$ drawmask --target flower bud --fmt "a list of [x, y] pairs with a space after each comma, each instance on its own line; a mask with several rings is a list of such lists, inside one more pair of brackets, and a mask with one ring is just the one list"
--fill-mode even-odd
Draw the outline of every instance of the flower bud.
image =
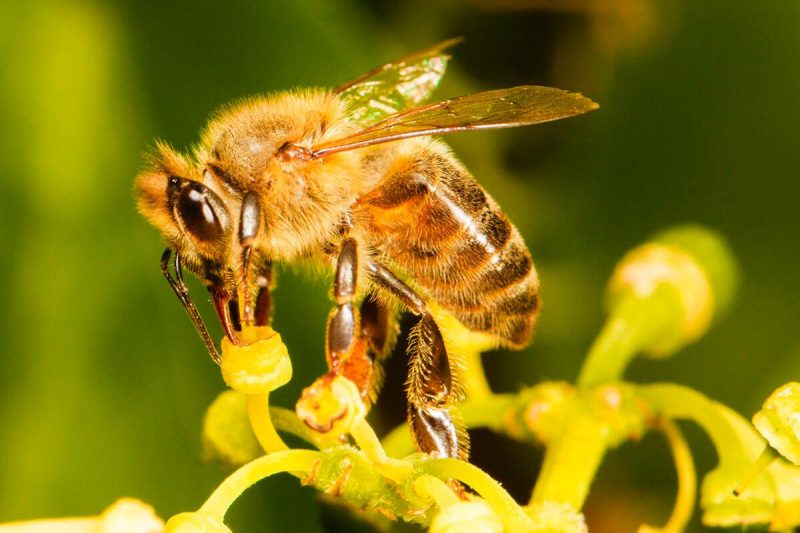
[[234, 345], [227, 337], [222, 340], [222, 354], [221, 369], [224, 380], [231, 388], [245, 394], [257, 394], [270, 392], [284, 385], [291, 379], [292, 371], [291, 361], [288, 355], [288, 350], [278, 334], [268, 327], [256, 327], [254, 333], [256, 340], [250, 344]]
[[430, 533], [470, 533], [474, 532], [499, 533], [503, 531], [503, 524], [493, 509], [482, 499], [473, 499], [475, 500], [457, 502], [441, 510], [434, 518], [429, 529]]
[[784, 461], [775, 461], [770, 467], [768, 471], [776, 487], [776, 507], [770, 527], [770, 531], [793, 531], [800, 526], [800, 468]]
[[316, 380], [311, 386], [303, 390], [302, 394], [296, 405], [296, 412], [298, 416], [310, 429], [327, 438], [336, 438], [349, 432], [354, 424], [363, 420], [367, 413], [367, 409], [355, 384], [343, 376], [328, 374]]
[[659, 234], [652, 241], [638, 247], [627, 254], [617, 266], [609, 283], [608, 291], [611, 313], [624, 312], [630, 315], [641, 314], [659, 326], [651, 325], [650, 335], [640, 348], [652, 356], [667, 356], [683, 346], [696, 340], [706, 332], [715, 314], [727, 307], [735, 291], [737, 268], [728, 247], [721, 238], [709, 230], [698, 226], [683, 226]]
[[212, 403], [207, 410], [204, 418], [202, 435], [203, 445], [203, 457], [207, 460], [215, 460], [231, 466], [237, 466], [242, 465], [260, 456], [264, 453], [252, 429], [247, 412], [247, 398], [241, 393], [231, 390], [225, 390]]
[[10, 533], [33, 533], [37, 532], [58, 533], [161, 533], [164, 529], [164, 523], [155, 513], [152, 507], [134, 498], [121, 498], [108, 507], [99, 516], [81, 517], [50, 518], [6, 523], [0, 524], [0, 531]]
[[546, 501], [542, 503], [531, 506], [525, 509], [527, 513], [533, 520], [536, 531], [545, 531], [549, 533], [587, 533], [588, 531], [583, 514], [569, 504], [552, 501]]
[[98, 531], [102, 533], [160, 533], [164, 527], [164, 523], [154, 512], [153, 508], [136, 499], [128, 498], [122, 498], [106, 509], [101, 515]]
[[624, 441], [640, 439], [646, 430], [646, 421], [652, 417], [647, 406], [636, 393], [636, 389], [629, 384], [621, 383], [610, 383], [596, 387], [589, 392], [590, 407], [593, 414], [593, 418], [601, 423], [605, 429], [605, 438], [610, 446], [618, 446]]
[[547, 382], [528, 388], [517, 396], [514, 407], [505, 414], [505, 427], [510, 436], [522, 440], [534, 439], [539, 442], [548, 443], [563, 431], [566, 421], [565, 417], [569, 403], [575, 397], [575, 389], [571, 384], [564, 382]]
[[715, 313], [717, 315], [726, 311], [733, 301], [738, 287], [739, 273], [738, 265], [733, 254], [724, 238], [716, 232], [698, 225], [683, 225], [660, 233], [655, 236], [655, 241], [667, 246], [673, 246], [689, 254], [703, 271], [710, 285]]
[[217, 518], [207, 513], [193, 512], [185, 512], [172, 517], [167, 521], [164, 533], [232, 533], [230, 529], [221, 521]]
[[764, 403], [761, 411], [755, 414], [752, 420], [755, 427], [774, 449], [785, 458], [796, 465], [800, 465], [800, 383], [792, 382], [784, 385], [777, 389]]

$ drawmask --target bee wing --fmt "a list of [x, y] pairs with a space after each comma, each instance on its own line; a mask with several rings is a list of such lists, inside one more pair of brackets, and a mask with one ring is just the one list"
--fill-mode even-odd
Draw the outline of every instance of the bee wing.
[[461, 41], [461, 37], [444, 41], [426, 49], [420, 50], [379, 67], [335, 88], [334, 92], [340, 95], [350, 106], [349, 120], [359, 124], [372, 124], [395, 113], [418, 105], [429, 98], [439, 83], [444, 73], [450, 56], [443, 51]]
[[599, 105], [580, 94], [553, 88], [537, 86], [522, 86], [511, 88], [488, 91], [463, 96], [393, 114], [384, 120], [350, 135], [314, 146], [311, 150], [314, 157], [320, 157], [329, 154], [411, 137], [442, 134], [460, 131], [512, 127], [542, 123], [580, 114], [596, 109]]

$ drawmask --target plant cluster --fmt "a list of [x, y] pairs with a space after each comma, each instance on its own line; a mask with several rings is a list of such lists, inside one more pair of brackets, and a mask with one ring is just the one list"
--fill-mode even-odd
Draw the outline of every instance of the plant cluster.
[[[380, 440], [366, 419], [367, 411], [354, 384], [341, 377], [321, 378], [305, 391], [295, 411], [269, 405], [270, 393], [290, 381], [292, 369], [288, 351], [277, 333], [265, 326], [242, 331], [248, 344], [237, 346], [223, 340], [221, 372], [230, 389], [220, 394], [207, 411], [202, 435], [208, 456], [237, 467], [196, 511], [178, 514], [163, 523], [142, 505], [127, 500], [85, 524], [105, 531], [230, 532], [224, 521], [227, 510], [248, 487], [274, 474], [287, 473], [378, 523], [400, 520], [418, 523], [435, 533], [512, 531], [577, 533], [588, 531], [581, 511], [597, 469], [607, 451], [627, 441], [637, 441], [648, 430], [662, 433], [670, 447], [679, 482], [673, 512], [663, 526], [642, 525], [640, 532], [679, 532], [685, 528], [695, 508], [697, 481], [692, 455], [677, 422], [687, 420], [697, 423], [708, 435], [717, 452], [718, 465], [701, 479], [699, 503], [704, 524], [714, 527], [765, 526], [774, 531], [790, 531], [800, 523], [800, 383], [789, 383], [775, 390], [751, 423], [729, 408], [688, 387], [671, 383], [638, 384], [622, 380], [626, 366], [637, 355], [664, 359], [703, 335], [730, 303], [736, 290], [737, 270], [729, 250], [718, 236], [702, 227], [686, 226], [666, 231], [628, 253], [616, 267], [608, 284], [608, 318], [589, 352], [576, 382], [543, 382], [510, 394], [493, 393], [481, 368], [480, 353], [491, 347], [488, 340], [465, 329], [443, 310], [436, 310], [450, 352], [459, 355], [467, 398], [459, 407], [467, 428], [482, 427], [545, 448], [544, 462], [529, 501], [520, 505], [488, 474], [466, 461], [415, 453], [408, 429], [403, 425]], [[298, 436], [310, 447], [289, 449], [280, 433]]]

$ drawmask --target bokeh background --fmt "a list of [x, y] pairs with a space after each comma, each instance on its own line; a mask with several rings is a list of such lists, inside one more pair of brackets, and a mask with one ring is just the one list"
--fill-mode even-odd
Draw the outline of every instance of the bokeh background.
[[[136, 213], [131, 189], [145, 150], [159, 137], [185, 149], [194, 142], [210, 111], [235, 98], [299, 86], [332, 86], [392, 58], [452, 36], [463, 36], [438, 97], [532, 82], [580, 91], [602, 104], [600, 110], [586, 116], [525, 129], [454, 135], [448, 141], [519, 227], [540, 269], [544, 306], [535, 345], [519, 353], [501, 352], [485, 357], [494, 388], [507, 391], [546, 379], [573, 379], [602, 319], [602, 290], [613, 264], [626, 250], [654, 232], [677, 223], [700, 222], [726, 234], [741, 263], [743, 282], [736, 305], [704, 339], [669, 360], [635, 362], [627, 376], [640, 381], [668, 380], [688, 384], [750, 416], [773, 388], [800, 375], [800, 185], [800, 3], [783, 1], [566, 0], [378, 1], [153, 1], [33, 0], [0, 3], [0, 281], [0, 521], [47, 516], [95, 514], [121, 495], [136, 496], [154, 505], [161, 516], [196, 508], [226, 473], [222, 466], [200, 462], [200, 423], [205, 408], [224, 385], [159, 271], [160, 237]], [[612, 452], [600, 472], [585, 512], [594, 531], [634, 531], [638, 523], [663, 521], [673, 501], [674, 475], [665, 445], [655, 436]], [[329, 306], [326, 280], [308, 280], [286, 268], [280, 272], [275, 321], [293, 353], [295, 378], [275, 396], [278, 404], [292, 407], [300, 389], [322, 373], [324, 322]], [[319, 504], [314, 493], [288, 478], [271, 480], [248, 492], [229, 515], [237, 531], [353, 531], [341, 514]], [[535, 478], [541, 452], [482, 432], [475, 432], [475, 461], [499, 478], [517, 496], [525, 499]], [[386, 430], [402, 419], [402, 355], [389, 368], [393, 377], [376, 413], [376, 425]], [[697, 429], [686, 427], [702, 474], [716, 464], [712, 447]], [[193, 284], [206, 314], [210, 311], [199, 284]]]

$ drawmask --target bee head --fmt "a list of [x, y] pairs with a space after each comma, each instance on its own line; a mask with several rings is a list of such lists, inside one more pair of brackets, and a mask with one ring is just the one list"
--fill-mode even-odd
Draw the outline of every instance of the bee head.
[[135, 183], [139, 209], [154, 226], [159, 229], [178, 258], [179, 266], [184, 266], [204, 282], [208, 289], [225, 333], [233, 342], [237, 342], [236, 333], [242, 322], [258, 325], [267, 325], [269, 318], [269, 276], [271, 265], [270, 258], [254, 245], [264, 220], [257, 192], [234, 193], [212, 170], [198, 168], [181, 155], [165, 145], [159, 145], [151, 161], [151, 168], [138, 176]]
[[326, 135], [335, 135], [348, 127], [341, 119], [344, 111], [343, 103], [327, 92], [311, 91], [276, 95], [272, 98], [249, 100], [226, 109], [210, 122], [193, 156], [188, 158], [163, 144], [158, 145], [151, 159], [150, 168], [138, 176], [136, 183], [139, 210], [164, 236], [181, 265], [199, 277], [207, 287], [226, 335], [236, 344], [236, 332], [242, 324], [267, 325], [270, 311], [269, 290], [272, 259], [289, 262], [312, 254], [338, 235], [342, 220], [358, 195], [354, 181], [360, 174], [359, 154], [346, 152], [319, 159], [297, 157], [291, 148], [301, 152]]

